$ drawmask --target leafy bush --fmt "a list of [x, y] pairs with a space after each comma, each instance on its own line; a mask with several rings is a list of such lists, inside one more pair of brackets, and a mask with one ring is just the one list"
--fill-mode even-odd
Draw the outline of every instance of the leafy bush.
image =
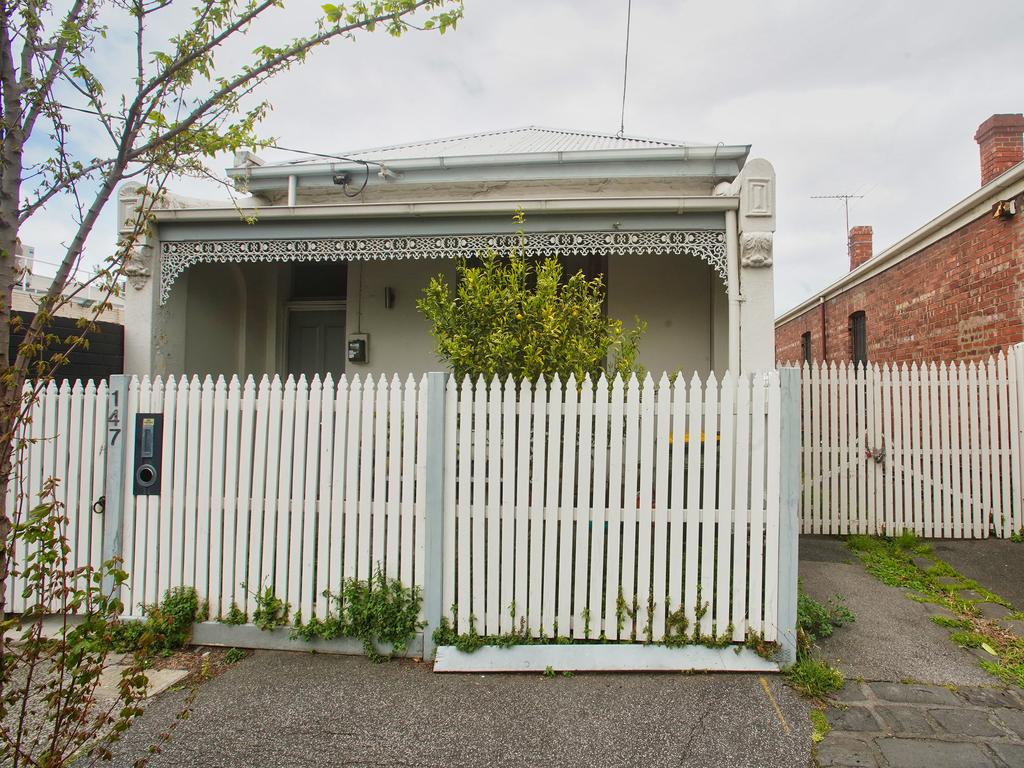
[[246, 624], [248, 619], [246, 613], [233, 601], [225, 616], [221, 618], [221, 623], [226, 625], [237, 626]]
[[376, 662], [386, 661], [392, 656], [380, 653], [379, 646], [387, 644], [392, 645], [392, 654], [405, 653], [409, 639], [425, 624], [418, 618], [422, 599], [419, 586], [407, 587], [399, 580], [387, 578], [379, 567], [370, 580], [349, 579], [344, 582], [341, 595], [334, 596], [337, 614], [324, 620], [314, 616], [304, 623], [301, 613], [297, 613], [290, 637], [297, 639], [309, 640], [347, 637], [361, 640], [365, 652], [370, 659]]
[[[477, 376], [536, 380], [540, 376], [575, 374], [579, 381], [587, 374], [640, 372], [636, 361], [638, 340], [646, 325], [638, 320], [634, 329], [624, 333], [621, 321], [604, 317], [605, 288], [601, 276], [588, 280], [581, 271], [565, 278], [557, 256], [535, 263], [519, 248], [514, 248], [506, 258], [490, 251], [482, 255], [479, 266], [469, 266], [465, 259], [457, 263], [457, 286], [453, 291], [442, 276], [433, 277], [416, 307], [430, 321], [439, 356], [449, 363], [457, 376]], [[521, 213], [517, 213], [515, 221], [523, 222]]]
[[261, 591], [256, 593], [255, 598], [256, 607], [253, 614], [253, 623], [263, 631], [268, 631], [287, 625], [291, 606], [276, 596], [272, 587], [267, 586]]
[[189, 640], [192, 626], [201, 612], [197, 592], [192, 587], [176, 587], [166, 592], [162, 601], [158, 606], [143, 606], [145, 621], [127, 621], [110, 628], [110, 641], [113, 649], [120, 652], [170, 653], [183, 647]]

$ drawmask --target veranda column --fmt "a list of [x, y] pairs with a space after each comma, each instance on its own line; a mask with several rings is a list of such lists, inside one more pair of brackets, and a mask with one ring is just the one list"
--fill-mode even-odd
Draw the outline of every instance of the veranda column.
[[775, 173], [771, 164], [762, 158], [749, 161], [732, 185], [732, 192], [740, 197], [738, 224], [739, 233], [740, 353], [740, 370], [744, 372], [767, 370], [775, 367], [773, 268], [773, 235], [775, 228]]
[[[159, 256], [148, 235], [143, 235], [125, 266], [126, 279], [124, 323], [124, 371], [129, 374], [148, 375], [153, 374], [153, 321], [156, 304], [155, 289], [159, 273]], [[143, 203], [144, 188], [133, 183], [120, 187], [118, 198], [118, 239], [129, 236], [133, 230], [138, 206]]]

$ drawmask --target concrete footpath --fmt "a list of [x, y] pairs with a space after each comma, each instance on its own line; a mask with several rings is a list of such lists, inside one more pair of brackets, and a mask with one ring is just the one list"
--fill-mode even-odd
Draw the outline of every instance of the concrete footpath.
[[[607, 675], [591, 674], [547, 679], [539, 675], [436, 675], [426, 665], [402, 660], [376, 666], [364, 658], [259, 651], [202, 686], [191, 717], [180, 724], [170, 744], [150, 762], [152, 766], [520, 766], [680, 766], [736, 768], [767, 766], [807, 766], [810, 759], [809, 705], [776, 676], [652, 674]], [[142, 719], [127, 734], [113, 765], [129, 767], [179, 711], [183, 694], [171, 691], [150, 702]]]

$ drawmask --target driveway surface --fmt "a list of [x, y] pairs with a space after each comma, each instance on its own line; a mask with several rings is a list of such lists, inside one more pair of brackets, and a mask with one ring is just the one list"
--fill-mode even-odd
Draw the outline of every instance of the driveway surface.
[[911, 680], [942, 685], [991, 685], [995, 680], [978, 666], [977, 657], [949, 641], [949, 631], [931, 622], [929, 617], [935, 609], [931, 606], [908, 599], [903, 590], [885, 585], [866, 571], [859, 559], [838, 538], [803, 535], [800, 540], [800, 575], [807, 594], [821, 602], [837, 594], [842, 595], [855, 618], [855, 622], [837, 630], [832, 637], [820, 643], [820, 655], [837, 665], [848, 677], [876, 681]]
[[982, 540], [955, 540], [931, 542], [935, 555], [969, 578], [973, 579], [1011, 603], [1016, 610], [1024, 610], [1024, 544], [1003, 539], [990, 538]]
[[[170, 744], [150, 764], [154, 766], [537, 766], [690, 766], [734, 768], [769, 766], [807, 766], [810, 758], [808, 703], [783, 685], [779, 676], [651, 674], [609, 675], [592, 674], [547, 679], [537, 675], [435, 675], [427, 665], [405, 661], [376, 665], [363, 658], [259, 651], [201, 687], [192, 715], [178, 727]], [[183, 694], [171, 692], [156, 698], [127, 736], [115, 765], [130, 766], [181, 708]]]

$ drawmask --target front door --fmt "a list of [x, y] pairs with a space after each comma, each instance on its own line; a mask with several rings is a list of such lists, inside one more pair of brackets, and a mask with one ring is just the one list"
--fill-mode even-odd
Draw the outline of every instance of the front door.
[[345, 371], [345, 311], [341, 309], [318, 309], [314, 310], [293, 310], [289, 312], [288, 329], [288, 373], [297, 376], [304, 373], [308, 379], [317, 373], [322, 377], [329, 373], [336, 377]]

